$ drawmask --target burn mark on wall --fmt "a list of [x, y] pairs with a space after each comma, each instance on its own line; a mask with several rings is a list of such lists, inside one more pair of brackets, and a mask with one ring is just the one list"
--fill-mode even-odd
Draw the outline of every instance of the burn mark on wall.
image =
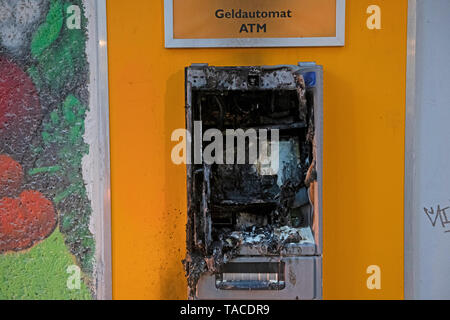
[[[266, 256], [283, 254], [291, 244], [300, 244], [313, 238], [309, 233], [313, 222], [313, 206], [310, 200], [314, 188], [309, 188], [316, 178], [315, 169], [316, 163], [314, 145], [314, 96], [299, 70], [292, 66], [269, 67], [220, 67], [194, 66], [187, 69], [187, 105], [186, 114], [188, 131], [192, 132], [194, 121], [202, 121], [202, 132], [215, 127], [225, 134], [227, 129], [279, 129], [279, 169], [276, 175], [263, 173], [258, 163], [238, 164], [187, 165], [188, 214], [187, 233], [187, 256], [184, 263], [188, 280], [190, 297], [194, 299], [198, 280], [204, 274], [220, 274], [225, 266], [235, 257], [252, 251]], [[245, 150], [248, 154], [248, 143]]]

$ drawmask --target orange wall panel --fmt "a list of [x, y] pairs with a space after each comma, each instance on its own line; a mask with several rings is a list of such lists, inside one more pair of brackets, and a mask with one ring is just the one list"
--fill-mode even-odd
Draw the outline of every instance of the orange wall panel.
[[[110, 91], [112, 189], [113, 296], [117, 299], [184, 299], [188, 296], [182, 263], [185, 253], [186, 196], [185, 168], [172, 164], [170, 154], [174, 144], [169, 140], [173, 130], [184, 127], [184, 66], [205, 61], [211, 65], [252, 65], [295, 64], [299, 61], [315, 61], [324, 67], [324, 299], [403, 299], [403, 211], [404, 129], [407, 9], [407, 0], [347, 0], [346, 47], [310, 48], [196, 49], [164, 49], [163, 1], [135, 0], [131, 1], [107, 0]], [[382, 8], [382, 30], [368, 30], [366, 8], [374, 3]], [[366, 285], [368, 265], [380, 265], [382, 273], [382, 289], [370, 291]]]

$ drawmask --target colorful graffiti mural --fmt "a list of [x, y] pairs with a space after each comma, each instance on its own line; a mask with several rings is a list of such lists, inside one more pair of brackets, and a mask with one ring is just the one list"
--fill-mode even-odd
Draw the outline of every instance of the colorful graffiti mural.
[[[89, 94], [88, 90], [89, 68], [86, 54], [87, 22], [82, 0], [0, 0], [0, 299], [95, 299], [95, 240], [91, 227], [92, 208], [83, 178], [82, 160], [89, 152], [89, 147], [84, 140], [86, 115], [89, 109]], [[79, 266], [82, 276], [82, 285], [74, 289], [67, 285], [68, 274], [66, 269], [72, 265]], [[72, 5], [80, 8], [81, 24], [78, 28], [69, 28], [66, 22], [74, 11], [69, 9]]]

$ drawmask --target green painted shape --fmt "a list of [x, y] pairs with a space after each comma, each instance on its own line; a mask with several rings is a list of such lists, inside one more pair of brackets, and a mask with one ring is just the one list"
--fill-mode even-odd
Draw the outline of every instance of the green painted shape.
[[80, 290], [69, 290], [67, 287], [68, 276], [72, 275], [67, 273], [67, 268], [72, 265], [76, 265], [74, 257], [69, 252], [65, 245], [63, 236], [57, 229], [51, 236], [28, 251], [16, 253], [11, 253], [0, 255], [0, 300], [92, 300], [92, 296], [88, 288], [82, 280]]
[[69, 196], [74, 193], [80, 193], [82, 188], [83, 188], [83, 185], [79, 185], [73, 184], [75, 185], [72, 185], [61, 193], [55, 196], [54, 201], [57, 204]]
[[76, 88], [79, 74], [86, 67], [85, 46], [86, 39], [83, 30], [79, 30], [75, 29], [71, 30], [64, 28], [59, 40], [53, 45], [44, 50], [38, 58], [38, 69], [40, 70], [41, 80], [37, 80], [41, 83], [44, 84], [56, 93], [65, 88]]
[[[55, 95], [59, 94], [61, 90], [70, 90], [75, 89], [79, 85], [78, 81], [82, 80], [79, 76], [86, 71], [87, 65], [85, 50], [86, 44], [86, 27], [87, 19], [83, 16], [81, 29], [69, 29], [63, 25], [67, 18], [67, 7], [73, 4], [80, 5], [83, 11], [83, 6], [77, 1], [63, 2], [60, 0], [53, 0], [47, 18], [34, 35], [31, 46], [32, 55], [36, 62], [27, 70], [32, 78], [38, 89], [46, 88], [51, 90]], [[59, 28], [58, 32], [53, 32], [58, 29]]]
[[73, 109], [75, 109], [81, 106], [80, 102], [74, 95], [70, 94], [71, 95], [68, 95], [63, 104], [63, 113], [65, 121], [71, 125], [75, 124], [76, 120], [77, 120], [77, 116]]
[[42, 173], [55, 173], [61, 170], [63, 168], [60, 166], [52, 166], [48, 167], [42, 167], [29, 170], [28, 174], [31, 176]]
[[51, 122], [53, 125], [57, 125], [59, 122], [59, 116], [56, 110], [55, 110], [51, 112], [50, 115]]
[[49, 11], [46, 17], [46, 21], [40, 26], [34, 35], [31, 44], [31, 52], [34, 58], [35, 58], [41, 55], [45, 49], [49, 47], [58, 37], [61, 31], [64, 21], [63, 11], [63, 6], [59, 0], [55, 0], [51, 3]]

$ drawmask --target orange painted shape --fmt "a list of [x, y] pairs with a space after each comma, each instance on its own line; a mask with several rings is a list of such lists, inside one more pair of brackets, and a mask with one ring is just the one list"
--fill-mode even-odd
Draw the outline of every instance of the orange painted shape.
[[[164, 49], [163, 1], [135, 0], [131, 1], [109, 0], [107, 4], [110, 75], [112, 195], [113, 293], [115, 299], [186, 299], [186, 283], [181, 262], [185, 254], [186, 197], [185, 168], [172, 164], [170, 155], [173, 144], [170, 139], [173, 130], [184, 127], [184, 67], [194, 63], [204, 62], [220, 66], [295, 64], [299, 61], [315, 61], [324, 67], [324, 299], [401, 299], [403, 294], [403, 197], [407, 0], [347, 0], [346, 43], [345, 47], [313, 48], [192, 49]], [[378, 4], [382, 11], [382, 30], [367, 30], [367, 6]], [[371, 265], [379, 265], [382, 273], [382, 290], [368, 290], [366, 268]]]

